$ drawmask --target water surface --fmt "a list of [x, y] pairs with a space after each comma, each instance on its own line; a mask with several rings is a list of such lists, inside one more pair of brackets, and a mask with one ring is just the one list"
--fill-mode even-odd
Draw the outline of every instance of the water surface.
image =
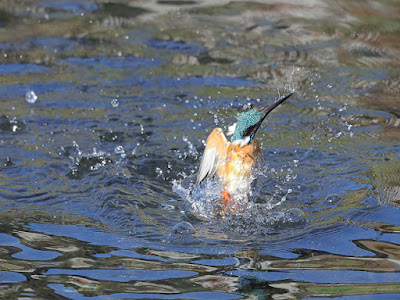
[[[399, 60], [399, 4], [395, 1], [355, 1], [245, 2], [180, 1], [118, 2], [77, 0], [73, 1], [1, 1], [0, 9], [0, 295], [11, 298], [98, 299], [145, 298], [172, 299], [309, 298], [332, 297], [363, 299], [396, 298], [400, 293], [400, 233]], [[216, 125], [225, 129], [234, 122], [236, 113], [269, 104], [290, 91], [295, 95], [270, 116], [258, 133], [264, 156], [251, 208], [240, 214], [223, 218], [213, 214], [213, 197], [220, 192], [211, 182], [199, 189], [193, 183], [207, 136]]]

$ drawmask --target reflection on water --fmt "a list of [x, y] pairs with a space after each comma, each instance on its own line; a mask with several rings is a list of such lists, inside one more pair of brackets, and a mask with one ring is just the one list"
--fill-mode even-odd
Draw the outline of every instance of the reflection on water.
[[[399, 135], [399, 4], [394, 1], [350, 2], [346, 1], [255, 2], [169, 1], [134, 1], [121, 3], [105, 1], [23, 1], [0, 1], [0, 294], [5, 297], [96, 299], [125, 298], [200, 299], [350, 297], [395, 297], [400, 294], [399, 273], [400, 260]], [[270, 103], [290, 90], [297, 93], [282, 109], [271, 115], [259, 133], [265, 161], [260, 170], [252, 201], [247, 209], [235, 216], [217, 217], [213, 198], [220, 195], [211, 182], [199, 189], [193, 183], [208, 132], [216, 125], [226, 129], [238, 112]]]

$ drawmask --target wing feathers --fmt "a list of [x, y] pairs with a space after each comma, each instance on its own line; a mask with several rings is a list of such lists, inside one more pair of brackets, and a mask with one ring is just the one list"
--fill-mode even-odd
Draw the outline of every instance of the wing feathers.
[[207, 141], [203, 156], [201, 161], [197, 178], [197, 183], [199, 183], [206, 178], [214, 176], [218, 169], [223, 163], [226, 159], [227, 154], [227, 150], [230, 143], [226, 138], [221, 128], [217, 128], [212, 131], [207, 140]]
[[217, 164], [218, 154], [215, 147], [211, 149], [205, 150], [202, 158], [201, 162], [197, 179], [197, 183], [200, 183], [204, 178], [208, 177], [212, 177], [215, 173], [217, 168]]

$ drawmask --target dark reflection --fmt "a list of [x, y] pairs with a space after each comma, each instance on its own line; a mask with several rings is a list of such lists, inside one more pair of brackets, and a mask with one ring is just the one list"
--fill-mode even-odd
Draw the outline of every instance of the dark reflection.
[[354, 296], [371, 295], [371, 296], [383, 294], [398, 294], [400, 290], [398, 283], [367, 283], [362, 284], [358, 283], [344, 284], [316, 284], [312, 283], [290, 282], [284, 282], [282, 283], [277, 283], [271, 284], [272, 287], [278, 289], [286, 290], [286, 292], [281, 294], [283, 298], [297, 297], [302, 298], [306, 295], [309, 297], [335, 297]]
[[163, 5], [172, 5], [176, 6], [183, 5], [192, 5], [197, 3], [197, 1], [185, 0], [158, 0], [157, 3]]
[[400, 225], [395, 225], [384, 223], [377, 223], [379, 224], [374, 224], [374, 229], [380, 231], [384, 233], [400, 233]]
[[375, 253], [377, 257], [391, 258], [396, 260], [400, 260], [400, 245], [395, 244], [376, 241], [370, 240], [358, 240], [360, 241], [355, 241], [358, 245], [360, 247], [373, 252]]
[[[224, 255], [205, 255], [161, 250], [149, 248], [133, 249], [117, 254], [116, 247], [94, 245], [64, 235], [57, 236], [19, 230], [7, 235], [3, 234], [0, 254], [2, 258], [3, 283], [0, 287], [3, 295], [15, 296], [28, 291], [37, 296], [46, 293], [54, 296], [66, 290], [88, 297], [123, 293], [165, 295], [174, 294], [183, 296], [187, 293], [194, 293], [206, 290], [216, 293], [223, 293], [258, 296], [285, 297], [290, 296], [297, 297], [301, 295], [316, 296], [336, 296], [385, 293], [398, 293], [398, 282], [340, 283], [346, 279], [335, 276], [335, 269], [341, 272], [359, 270], [371, 272], [384, 272], [389, 275], [393, 272], [398, 272], [399, 245], [371, 240], [359, 240], [354, 243], [367, 251], [375, 252], [376, 256], [343, 256], [304, 249], [296, 251], [301, 255], [293, 260], [260, 254], [254, 249], [235, 254], [225, 261], [220, 259]], [[61, 255], [49, 261], [41, 260], [30, 261], [11, 257], [19, 250], [15, 247], [4, 245], [8, 241], [14, 244], [17, 237], [24, 252], [28, 247], [37, 251], [55, 251]], [[307, 278], [313, 278], [312, 273], [302, 273], [302, 270], [325, 270], [326, 274], [322, 273], [316, 283], [308, 282]], [[36, 282], [33, 287], [25, 277]], [[282, 276], [287, 276], [288, 280], [281, 280]], [[395, 275], [389, 278], [396, 279]]]
[[9, 133], [18, 133], [26, 129], [26, 124], [22, 121], [18, 120], [14, 118], [10, 118], [9, 116], [3, 116], [5, 115], [1, 116], [0, 117], [0, 132], [4, 133], [2, 134]]
[[10, 14], [3, 10], [0, 10], [0, 27], [4, 27], [5, 26], [9, 23], [14, 19], [14, 16]]
[[125, 3], [116, 3], [111, 2], [107, 3], [102, 4], [100, 9], [96, 10], [96, 14], [100, 14], [100, 15], [117, 17], [126, 18], [134, 18], [142, 14], [148, 13], [150, 11], [149, 10], [138, 7], [133, 6], [124, 4]]

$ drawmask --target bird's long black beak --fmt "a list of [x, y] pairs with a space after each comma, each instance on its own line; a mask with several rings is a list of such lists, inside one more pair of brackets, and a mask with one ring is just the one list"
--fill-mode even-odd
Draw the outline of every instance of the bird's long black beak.
[[260, 121], [262, 122], [269, 113], [282, 103], [293, 95], [293, 92], [288, 95], [284, 97], [283, 97], [268, 107], [263, 110], [265, 113], [265, 115], [263, 117]]
[[268, 107], [264, 109], [263, 110], [264, 114], [263, 116], [258, 123], [257, 123], [252, 127], [250, 132], [249, 133], [250, 136], [253, 136], [259, 128], [264, 120], [271, 111], [273, 110], [282, 103], [293, 95], [293, 92], [288, 95], [280, 99]]

